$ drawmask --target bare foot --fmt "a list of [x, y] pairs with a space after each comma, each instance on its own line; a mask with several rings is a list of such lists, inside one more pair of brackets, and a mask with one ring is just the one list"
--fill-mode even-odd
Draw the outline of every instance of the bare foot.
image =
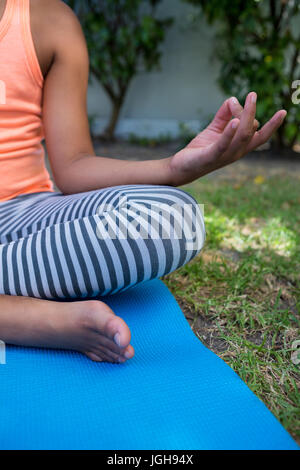
[[129, 328], [121, 318], [115, 315], [111, 309], [104, 303], [97, 300], [61, 303], [24, 297], [0, 296], [0, 339], [8, 344], [37, 347], [75, 350], [81, 352], [94, 361], [101, 362], [117, 362], [122, 363], [134, 356], [134, 350], [130, 343], [131, 336]]

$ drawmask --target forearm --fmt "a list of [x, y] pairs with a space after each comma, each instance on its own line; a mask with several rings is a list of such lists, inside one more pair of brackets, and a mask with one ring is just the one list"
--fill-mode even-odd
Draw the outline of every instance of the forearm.
[[169, 164], [171, 157], [159, 160], [137, 161], [127, 161], [109, 158], [93, 156], [82, 156], [63, 168], [59, 168], [54, 174], [56, 183], [61, 191], [66, 194], [71, 194], [95, 190], [107, 187], [122, 185], [138, 184], [169, 185], [174, 185]]

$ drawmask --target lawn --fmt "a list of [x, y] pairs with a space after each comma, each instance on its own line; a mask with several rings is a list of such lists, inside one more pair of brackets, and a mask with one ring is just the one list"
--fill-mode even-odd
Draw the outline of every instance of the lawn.
[[294, 341], [299, 340], [300, 312], [300, 178], [296, 176], [273, 176], [265, 178], [259, 175], [225, 181], [209, 176], [183, 188], [197, 199], [199, 203], [204, 204], [207, 235], [206, 245], [202, 253], [189, 264], [163, 279], [179, 302], [196, 335], [205, 344], [234, 369], [250, 388], [269, 408], [296, 440], [300, 443], [300, 378], [298, 361], [292, 349]]

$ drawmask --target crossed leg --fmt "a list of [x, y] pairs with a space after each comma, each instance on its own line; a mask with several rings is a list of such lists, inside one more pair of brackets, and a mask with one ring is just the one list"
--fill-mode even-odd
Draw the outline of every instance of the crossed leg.
[[[185, 264], [201, 250], [204, 242], [205, 232], [202, 214], [194, 199], [183, 191], [171, 187], [151, 186], [122, 186], [69, 196], [53, 193], [47, 193], [24, 196], [0, 205], [1, 234], [0, 259], [0, 339], [12, 344], [80, 350], [94, 361], [124, 362], [135, 354], [130, 342], [130, 331], [124, 321], [113, 313], [106, 304], [99, 300], [76, 300], [103, 296], [124, 290], [138, 283], [164, 275]], [[187, 208], [188, 230], [179, 235], [165, 229], [174, 228], [183, 208]], [[53, 302], [52, 300], [70, 300], [67, 302]]]

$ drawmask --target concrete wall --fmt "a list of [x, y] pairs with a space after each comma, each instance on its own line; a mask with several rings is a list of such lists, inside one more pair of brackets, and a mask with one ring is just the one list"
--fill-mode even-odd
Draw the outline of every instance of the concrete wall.
[[[202, 19], [196, 31], [188, 27], [188, 17], [195, 9], [191, 6], [186, 4], [179, 0], [163, 0], [158, 11], [160, 17], [173, 16], [176, 22], [168, 31], [165, 42], [161, 48], [162, 54], [161, 71], [140, 74], [132, 81], [120, 118], [116, 134], [120, 136], [126, 136], [131, 132], [141, 136], [157, 136], [168, 133], [175, 136], [178, 134], [178, 122], [185, 122], [194, 132], [198, 131], [200, 125], [217, 110], [224, 98], [216, 83], [218, 72], [218, 62], [212, 61], [213, 45], [213, 32]], [[94, 127], [96, 132], [101, 132], [107, 122], [110, 112], [110, 102], [103, 89], [100, 85], [94, 83], [89, 89], [88, 98], [88, 106], [89, 114], [97, 116]]]

